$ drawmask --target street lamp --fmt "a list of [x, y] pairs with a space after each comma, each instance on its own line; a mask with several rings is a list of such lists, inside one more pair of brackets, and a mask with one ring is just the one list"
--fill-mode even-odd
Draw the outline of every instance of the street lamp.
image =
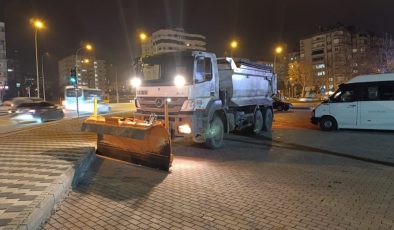
[[273, 66], [273, 72], [276, 73], [276, 59], [277, 55], [280, 55], [283, 51], [283, 47], [281, 46], [277, 46], [275, 49], [274, 61]]
[[110, 64], [112, 65], [110, 66], [115, 68], [115, 83], [116, 99], [117, 103], [119, 103], [119, 98], [118, 83], [118, 77], [117, 66]]
[[139, 37], [140, 35], [140, 39], [142, 42], [146, 40], [147, 39], [147, 35], [143, 32], [141, 33], [140, 33]]
[[38, 30], [44, 28], [44, 22], [39, 19], [34, 19], [30, 21], [32, 22], [35, 29], [35, 51], [36, 65], [36, 69], [37, 87], [37, 96], [39, 99], [40, 95], [40, 91], [39, 76], [38, 59], [38, 44], [37, 40]]
[[84, 49], [88, 51], [91, 51], [93, 48], [91, 44], [87, 44], [83, 46], [82, 46], [76, 50], [75, 57], [75, 66], [76, 78], [75, 89], [76, 103], [77, 117], [79, 117], [79, 109], [78, 92], [78, 86], [79, 82], [78, 81], [79, 77], [78, 72], [78, 54], [80, 50]]
[[232, 40], [230, 44], [231, 52], [231, 56], [233, 56], [235, 51], [236, 48], [237, 50], [238, 46], [238, 41], [234, 40], [233, 41]]
[[41, 69], [42, 73], [42, 80], [43, 94], [43, 98], [45, 102], [46, 100], [46, 96], [45, 85], [45, 81], [44, 66], [44, 58], [45, 56], [49, 56], [49, 54], [50, 53], [46, 52], [41, 56], [41, 62], [42, 66], [41, 64], [42, 71]]

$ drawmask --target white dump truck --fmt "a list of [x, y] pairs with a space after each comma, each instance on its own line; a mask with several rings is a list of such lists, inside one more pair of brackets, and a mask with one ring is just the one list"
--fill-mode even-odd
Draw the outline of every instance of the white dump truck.
[[[217, 59], [215, 54], [209, 52], [195, 51], [182, 51], [155, 55], [142, 58], [137, 65], [137, 76], [143, 79], [141, 85], [136, 84], [136, 97], [135, 101], [137, 109], [134, 117], [147, 120], [154, 114], [159, 118], [164, 118], [164, 107], [168, 108], [170, 133], [174, 137], [181, 137], [190, 138], [197, 143], [203, 143], [210, 148], [218, 148], [222, 146], [224, 133], [241, 130], [256, 134], [262, 131], [271, 131], [273, 118], [272, 97], [276, 92], [276, 77], [273, 73], [271, 67], [267, 65], [254, 63], [246, 60], [227, 57]], [[139, 79], [134, 79], [134, 82], [139, 83]]]

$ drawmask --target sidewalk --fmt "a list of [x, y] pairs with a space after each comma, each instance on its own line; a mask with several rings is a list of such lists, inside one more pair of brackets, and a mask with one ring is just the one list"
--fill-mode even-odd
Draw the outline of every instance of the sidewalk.
[[95, 156], [95, 135], [80, 132], [81, 121], [77, 120], [66, 120], [64, 121], [50, 123], [21, 130], [7, 134], [0, 135], [0, 229], [35, 229], [39, 227], [42, 221], [49, 217], [54, 206], [61, 201], [64, 195], [68, 192], [72, 185], [76, 185], [78, 181], [88, 169]]
[[360, 160], [375, 163], [391, 166], [394, 166], [394, 157], [393, 146], [394, 132], [374, 131], [356, 130], [358, 131], [348, 130], [342, 130], [331, 132], [325, 132], [318, 130], [313, 130], [305, 129], [300, 136], [300, 129], [282, 128], [274, 129], [271, 135], [265, 133], [264, 136], [267, 139], [272, 139], [274, 144], [289, 149], [302, 149], [306, 151], [315, 152]]

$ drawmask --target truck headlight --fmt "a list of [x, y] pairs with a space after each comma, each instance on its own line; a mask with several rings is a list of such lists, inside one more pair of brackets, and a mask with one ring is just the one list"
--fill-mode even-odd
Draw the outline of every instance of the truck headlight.
[[181, 75], [176, 75], [174, 79], [174, 83], [177, 87], [181, 87], [185, 85], [186, 81], [184, 77]]
[[190, 134], [191, 132], [191, 128], [189, 124], [184, 124], [179, 126], [178, 127], [178, 132], [181, 133], [186, 134]]

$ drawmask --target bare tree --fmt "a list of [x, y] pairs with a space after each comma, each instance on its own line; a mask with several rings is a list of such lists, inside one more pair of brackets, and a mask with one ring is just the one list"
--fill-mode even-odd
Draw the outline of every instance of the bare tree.
[[306, 88], [309, 87], [314, 87], [316, 83], [313, 70], [312, 65], [306, 63], [301, 61], [295, 61], [289, 64], [288, 77], [288, 81], [293, 85], [295, 84], [300, 86], [301, 88], [301, 97], [305, 97]]

